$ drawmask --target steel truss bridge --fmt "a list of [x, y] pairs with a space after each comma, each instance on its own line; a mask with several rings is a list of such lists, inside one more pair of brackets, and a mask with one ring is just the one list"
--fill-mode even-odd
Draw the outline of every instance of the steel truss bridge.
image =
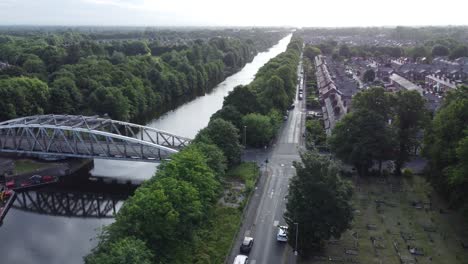
[[41, 214], [70, 217], [87, 218], [113, 218], [117, 211], [118, 207], [128, 196], [122, 195], [106, 195], [90, 193], [82, 193], [78, 192], [74, 193], [68, 192], [27, 191], [18, 193], [12, 207], [19, 210]]
[[31, 155], [85, 158], [95, 158], [121, 160], [131, 160], [153, 162], [158, 162], [177, 152], [191, 143], [190, 139], [153, 128], [130, 123], [92, 116], [56, 115], [37, 115], [0, 122], [0, 152], [27, 154]]

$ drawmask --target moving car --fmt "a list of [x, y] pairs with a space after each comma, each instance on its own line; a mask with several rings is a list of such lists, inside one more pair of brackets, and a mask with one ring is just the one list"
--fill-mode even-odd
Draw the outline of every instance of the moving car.
[[277, 241], [283, 242], [287, 242], [287, 233], [288, 227], [286, 226], [279, 226], [278, 229], [277, 237]]
[[240, 247], [240, 252], [243, 253], [248, 254], [251, 250], [253, 246], [254, 240], [252, 237], [244, 237], [244, 239]]
[[248, 257], [245, 255], [237, 255], [234, 260], [233, 264], [247, 264], [248, 262]]

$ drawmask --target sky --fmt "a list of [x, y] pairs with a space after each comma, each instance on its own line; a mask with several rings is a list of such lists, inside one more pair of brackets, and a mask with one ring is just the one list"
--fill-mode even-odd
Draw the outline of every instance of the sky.
[[468, 0], [384, 0], [233, 0], [229, 1], [221, 0], [0, 0], [0, 25], [102, 25], [109, 26], [120, 25], [143, 26], [278, 26], [315, 27], [384, 26], [404, 25], [409, 26], [434, 25], [468, 25], [468, 17], [466, 12], [468, 5]]

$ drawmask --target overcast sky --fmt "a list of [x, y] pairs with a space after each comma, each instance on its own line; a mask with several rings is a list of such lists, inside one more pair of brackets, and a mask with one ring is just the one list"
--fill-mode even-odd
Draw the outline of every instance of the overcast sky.
[[0, 0], [0, 25], [130, 25], [153, 26], [182, 26], [186, 25], [199, 26], [324, 26], [332, 27], [337, 26], [376, 26], [399, 25], [468, 25], [467, 0], [384, 0], [242, 0], [233, 0], [229, 1], [221, 0]]

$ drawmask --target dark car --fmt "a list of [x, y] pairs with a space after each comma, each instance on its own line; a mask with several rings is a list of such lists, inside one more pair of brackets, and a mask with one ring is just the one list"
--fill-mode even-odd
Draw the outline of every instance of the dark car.
[[253, 246], [254, 240], [252, 237], [245, 237], [240, 247], [240, 252], [243, 253], [249, 253]]
[[289, 106], [288, 109], [289, 110], [291, 110], [295, 108], [295, 104], [293, 104]]

